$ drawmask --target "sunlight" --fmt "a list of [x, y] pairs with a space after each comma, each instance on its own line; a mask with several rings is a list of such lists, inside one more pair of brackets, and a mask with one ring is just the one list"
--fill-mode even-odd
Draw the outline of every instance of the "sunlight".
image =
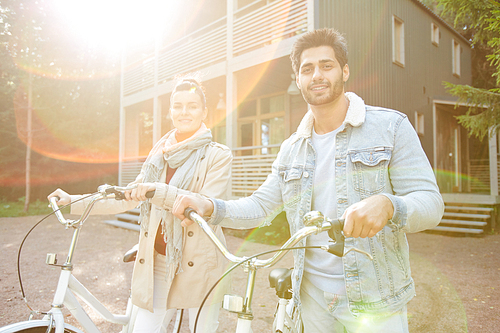
[[175, 13], [175, 9], [181, 2], [173, 0], [88, 0], [84, 1], [70, 0], [54, 0], [55, 6], [70, 31], [75, 34], [75, 38], [80, 38], [91, 47], [100, 49], [110, 52], [118, 52], [125, 46], [130, 47], [152, 42], [163, 33], [171, 15]]

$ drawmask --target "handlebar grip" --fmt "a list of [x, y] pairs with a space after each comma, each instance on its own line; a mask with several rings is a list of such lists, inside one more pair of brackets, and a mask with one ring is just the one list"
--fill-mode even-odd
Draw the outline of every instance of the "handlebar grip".
[[155, 194], [155, 190], [154, 190], [147, 192], [145, 196], [148, 198], [152, 198], [154, 195]]
[[189, 207], [187, 207], [184, 212], [184, 216], [190, 219], [191, 219], [191, 213], [196, 213], [196, 212], [193, 208]]

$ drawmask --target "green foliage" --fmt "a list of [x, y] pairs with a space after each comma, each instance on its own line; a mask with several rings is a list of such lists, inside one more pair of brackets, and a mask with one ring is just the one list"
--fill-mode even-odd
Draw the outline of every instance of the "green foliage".
[[24, 208], [25, 198], [23, 197], [18, 199], [18, 201], [10, 201], [0, 200], [0, 217], [17, 217], [24, 216], [41, 215], [45, 215], [52, 212], [52, 209], [48, 207], [48, 202], [39, 200], [31, 203], [28, 212], [24, 212]]
[[[31, 168], [32, 191], [41, 186], [51, 183], [53, 187], [84, 180], [92, 181], [103, 173], [93, 165], [118, 161], [120, 62], [119, 53], [113, 54], [106, 53], [82, 42], [64, 26], [53, 2], [45, 0], [30, 1], [12, 0], [1, 0], [0, 5], [0, 142], [5, 143], [0, 148], [0, 194], [6, 189], [23, 186], [27, 136], [27, 116], [29, 108], [33, 109], [32, 130], [33, 138]], [[73, 165], [88, 163], [89, 172], [83, 172]], [[57, 174], [66, 181], [53, 183], [51, 174]], [[30, 86], [32, 91], [31, 105], [27, 100]]]
[[489, 132], [491, 127], [496, 129], [500, 122], [500, 2], [496, 0], [436, 0], [435, 2], [441, 11], [441, 15], [447, 17], [454, 16], [453, 24], [462, 34], [472, 42], [473, 50], [473, 83], [474, 87], [445, 83], [447, 90], [453, 95], [459, 98], [458, 102], [467, 103], [469, 107], [467, 114], [458, 117], [459, 122], [468, 130], [470, 134], [482, 139], [489, 133], [493, 135], [494, 131]]
[[[444, 83], [446, 87], [451, 94], [459, 97], [459, 102], [463, 102], [470, 105], [466, 114], [457, 117], [459, 123], [469, 130], [469, 134], [475, 136], [481, 140], [488, 136], [490, 128], [495, 128], [500, 122], [500, 94], [489, 90], [477, 88], [465, 85], [456, 85], [448, 83]], [[490, 134], [494, 134], [494, 130]]]
[[265, 244], [272, 245], [281, 245], [285, 243], [290, 237], [289, 226], [284, 213], [281, 213], [274, 219], [271, 225], [263, 227], [252, 229], [241, 230], [237, 229], [225, 229], [224, 232], [226, 234], [245, 239], [252, 242]]

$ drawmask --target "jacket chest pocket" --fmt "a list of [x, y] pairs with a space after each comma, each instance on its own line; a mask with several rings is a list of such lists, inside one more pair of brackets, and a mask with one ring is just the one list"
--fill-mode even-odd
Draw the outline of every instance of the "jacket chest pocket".
[[301, 168], [289, 168], [291, 169], [281, 170], [280, 173], [280, 184], [282, 188], [282, 196], [285, 207], [289, 207], [294, 206], [299, 200], [299, 193], [303, 171]]
[[351, 154], [351, 159], [353, 171], [353, 182], [354, 188], [361, 196], [361, 200], [375, 194], [382, 192], [385, 186], [387, 180], [386, 178], [388, 174], [388, 165], [391, 158], [391, 152], [388, 150], [378, 150], [374, 149], [372, 150], [368, 150], [353, 152]]

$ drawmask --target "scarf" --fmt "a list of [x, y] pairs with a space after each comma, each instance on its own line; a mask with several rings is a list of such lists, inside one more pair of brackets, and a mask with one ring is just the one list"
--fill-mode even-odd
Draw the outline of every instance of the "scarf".
[[[203, 123], [199, 130], [191, 137], [183, 141], [178, 143], [175, 138], [175, 129], [164, 135], [155, 145], [148, 156], [142, 167], [143, 178], [143, 182], [158, 182], [163, 171], [168, 165], [172, 168], [177, 169], [168, 185], [187, 190], [189, 185], [192, 181], [196, 167], [201, 158], [205, 153], [207, 147], [212, 140], [211, 132]], [[167, 280], [170, 284], [176, 274], [182, 272], [181, 263], [183, 242], [181, 221], [170, 213], [163, 209], [161, 211], [161, 220], [164, 239], [166, 244]], [[141, 228], [148, 229], [151, 209], [150, 199], [142, 203], [140, 207], [140, 220]]]

